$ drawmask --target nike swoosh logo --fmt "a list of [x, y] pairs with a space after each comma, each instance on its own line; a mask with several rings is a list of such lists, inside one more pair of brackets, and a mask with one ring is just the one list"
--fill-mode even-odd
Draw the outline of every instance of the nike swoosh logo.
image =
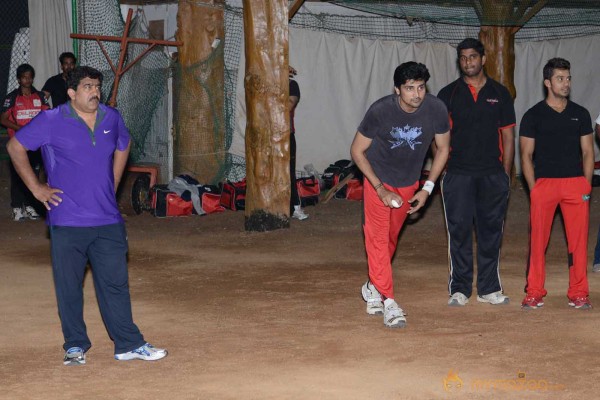
[[106, 134], [110, 133], [110, 130], [103, 130], [104, 134]]

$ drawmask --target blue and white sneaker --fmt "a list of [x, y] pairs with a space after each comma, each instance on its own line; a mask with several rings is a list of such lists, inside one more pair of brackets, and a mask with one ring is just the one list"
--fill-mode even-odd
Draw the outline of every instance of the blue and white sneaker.
[[85, 356], [85, 352], [82, 348], [78, 347], [70, 347], [66, 352], [64, 356], [63, 363], [64, 365], [69, 366], [83, 365], [86, 363]]
[[153, 361], [161, 359], [167, 356], [168, 353], [166, 349], [162, 349], [156, 348], [150, 344], [147, 343], [142, 346], [138, 348], [128, 352], [119, 354], [115, 354], [114, 358], [121, 361], [138, 359], [148, 361]]

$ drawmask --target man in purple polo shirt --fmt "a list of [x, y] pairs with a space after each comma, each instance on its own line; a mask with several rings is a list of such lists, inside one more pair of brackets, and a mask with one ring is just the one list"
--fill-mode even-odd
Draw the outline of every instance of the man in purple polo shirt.
[[[118, 111], [100, 103], [103, 74], [91, 67], [81, 66], [70, 72], [67, 79], [69, 102], [47, 112], [42, 112], [16, 135], [6, 146], [17, 172], [36, 198], [45, 205], [51, 240], [52, 265], [59, 313], [65, 342], [63, 346], [66, 351], [63, 361], [65, 365], [85, 365], [85, 354], [91, 346], [83, 317], [83, 281], [86, 264], [90, 261], [99, 306], [105, 325], [115, 345], [115, 360], [159, 360], [167, 355], [167, 350], [156, 348], [146, 342], [132, 318], [126, 256], [128, 249], [126, 230], [116, 202], [115, 193], [126, 164], [130, 147], [129, 133]], [[39, 182], [28, 161], [27, 150], [36, 150], [40, 148], [48, 178], [48, 185]]]

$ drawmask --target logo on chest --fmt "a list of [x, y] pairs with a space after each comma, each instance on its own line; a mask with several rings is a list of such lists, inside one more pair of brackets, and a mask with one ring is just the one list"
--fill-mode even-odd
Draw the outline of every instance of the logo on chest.
[[393, 127], [390, 134], [394, 140], [387, 140], [392, 144], [390, 149], [394, 149], [398, 147], [408, 147], [412, 150], [415, 150], [415, 146], [423, 143], [417, 140], [422, 134], [422, 127], [412, 127], [408, 125], [402, 127]]
[[490, 104], [490, 105], [494, 105], [500, 102], [499, 101], [499, 100], [495, 98], [490, 98], [486, 99], [486, 102]]

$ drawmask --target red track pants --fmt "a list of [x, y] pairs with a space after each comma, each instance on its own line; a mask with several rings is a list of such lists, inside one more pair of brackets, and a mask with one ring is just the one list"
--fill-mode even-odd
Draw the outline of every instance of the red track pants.
[[541, 178], [537, 180], [530, 194], [531, 203], [530, 212], [530, 255], [527, 273], [527, 280], [526, 291], [528, 295], [540, 298], [548, 294], [544, 288], [545, 278], [545, 254], [557, 205], [560, 205], [565, 227], [568, 248], [569, 286], [567, 295], [569, 299], [588, 296], [589, 292], [587, 276], [587, 247], [589, 216], [589, 196], [591, 189], [589, 182], [583, 177], [571, 178]]
[[414, 194], [419, 185], [418, 181], [410, 187], [395, 188], [385, 184], [385, 188], [400, 195], [403, 200], [403, 205], [399, 208], [392, 208], [385, 206], [370, 183], [365, 178], [364, 183], [364, 220], [363, 227], [366, 251], [368, 259], [369, 278], [379, 292], [386, 298], [394, 298], [391, 260], [395, 252], [400, 231], [408, 215], [407, 212], [410, 207], [408, 201]]

